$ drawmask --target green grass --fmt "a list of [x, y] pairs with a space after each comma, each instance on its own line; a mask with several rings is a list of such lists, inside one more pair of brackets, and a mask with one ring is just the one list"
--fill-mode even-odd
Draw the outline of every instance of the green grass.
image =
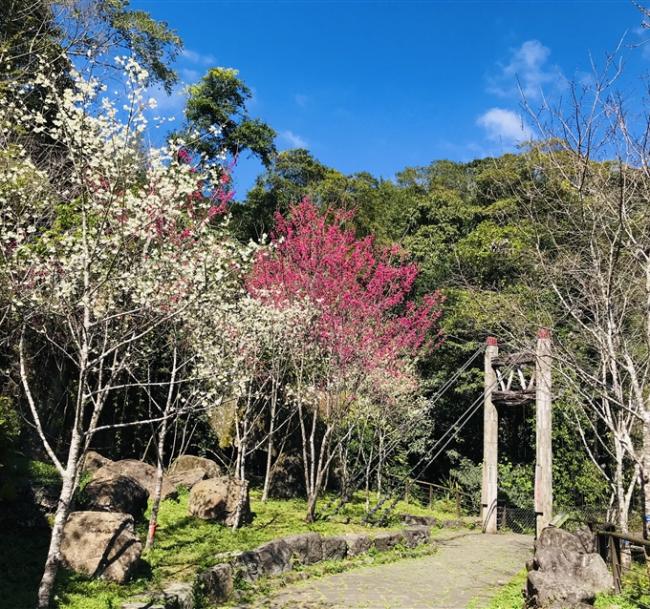
[[[595, 604], [595, 609], [650, 609], [650, 583], [645, 565], [636, 564], [624, 578], [623, 592], [619, 595], [607, 594], [598, 595]], [[485, 609], [522, 609], [524, 602], [522, 595], [522, 590], [526, 581], [526, 571], [522, 570], [506, 585], [500, 588]], [[467, 609], [479, 609], [480, 601], [474, 601], [469, 604]]]
[[[526, 581], [527, 573], [525, 569], [517, 574], [509, 583], [499, 588], [496, 593], [490, 600], [485, 609], [522, 609], [524, 602], [522, 591]], [[475, 600], [470, 602], [467, 609], [478, 609], [482, 606], [480, 600]]]
[[[334, 515], [334, 497], [324, 497], [319, 510], [326, 516], [310, 524], [305, 523], [306, 503], [303, 499], [261, 501], [261, 493], [255, 489], [251, 493], [251, 506], [256, 515], [253, 523], [235, 531], [215, 523], [188, 516], [188, 492], [181, 493], [177, 501], [163, 501], [159, 514], [159, 526], [154, 549], [143, 556], [143, 568], [128, 585], [123, 586], [99, 580], [94, 580], [62, 570], [57, 581], [55, 603], [56, 609], [118, 609], [123, 600], [139, 593], [160, 588], [169, 581], [191, 581], [197, 572], [216, 563], [216, 555], [222, 552], [251, 549], [269, 540], [292, 534], [313, 531], [326, 535], [365, 531], [371, 534], [387, 528], [402, 528], [396, 515], [401, 513], [434, 516], [442, 520], [454, 519], [455, 515], [447, 511], [444, 503], [438, 504], [431, 510], [418, 504], [401, 501], [396, 505], [393, 515], [384, 529], [370, 528], [361, 523], [365, 513], [365, 499], [360, 493]], [[0, 554], [0, 597], [14, 609], [26, 609], [33, 606], [49, 539], [49, 532], [45, 529], [41, 531], [0, 532], [0, 543], [3, 550]], [[355, 565], [355, 560], [320, 564], [312, 570], [315, 575], [343, 569]], [[356, 562], [392, 560], [413, 553], [405, 548], [391, 552], [389, 556], [379, 558], [371, 554]], [[36, 464], [28, 472], [48, 481], [53, 472]], [[146, 531], [146, 519], [137, 525], [138, 534], [144, 539]], [[265, 588], [263, 582], [257, 590]]]
[[622, 594], [616, 595], [599, 595], [596, 600], [595, 605], [596, 609], [637, 609], [650, 608], [650, 580], [646, 566], [639, 564], [635, 564], [629, 572], [624, 577]]

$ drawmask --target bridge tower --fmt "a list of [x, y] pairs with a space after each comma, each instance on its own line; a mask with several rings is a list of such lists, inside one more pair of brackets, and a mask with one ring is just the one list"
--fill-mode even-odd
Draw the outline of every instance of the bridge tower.
[[552, 349], [550, 331], [546, 329], [539, 329], [535, 352], [522, 352], [500, 357], [497, 339], [488, 336], [484, 359], [484, 420], [481, 513], [484, 533], [497, 533], [498, 444], [499, 409], [520, 406], [534, 401], [536, 406], [535, 508], [537, 535], [551, 522], [553, 507], [552, 472], [552, 369], [551, 365]]

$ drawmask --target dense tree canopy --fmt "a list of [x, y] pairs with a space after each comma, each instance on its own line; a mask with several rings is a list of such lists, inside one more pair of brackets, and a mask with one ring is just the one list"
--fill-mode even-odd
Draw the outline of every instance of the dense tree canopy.
[[[579, 506], [603, 510], [627, 531], [630, 514], [650, 505], [650, 332], [649, 149], [645, 128], [634, 124], [606, 78], [592, 87], [590, 100], [600, 112], [587, 113], [578, 95], [570, 118], [552, 109], [538, 140], [512, 153], [465, 162], [435, 160], [423, 167], [406, 167], [389, 180], [364, 172], [347, 175], [319, 161], [308, 149], [276, 151], [274, 129], [248, 112], [252, 91], [235, 70], [214, 67], [188, 89], [184, 124], [158, 147], [147, 145], [150, 87], [176, 84], [173, 60], [182, 43], [172, 29], [122, 0], [83, 2], [7, 0], [0, 7], [0, 501], [12, 507], [19, 494], [14, 474], [19, 460], [49, 461], [59, 482], [38, 606], [48, 607], [55, 589], [63, 529], [72, 508], [83, 500], [84, 456], [93, 447], [115, 458], [142, 458], [156, 463], [156, 490], [152, 497], [147, 548], [154, 544], [164, 470], [179, 453], [211, 454], [244, 488], [232, 526], [240, 527], [247, 483], [260, 484], [265, 502], [274, 495], [274, 480], [282, 476], [307, 498], [307, 521], [318, 519], [323, 491], [336, 492], [341, 505], [363, 489], [369, 523], [377, 506], [399, 496], [414, 476], [463, 489], [476, 509], [482, 454], [482, 421], [476, 415], [456, 434], [459, 417], [482, 398], [483, 376], [480, 354], [487, 335], [499, 336], [505, 351], [529, 350], [538, 327], [552, 327], [556, 344], [554, 392], [555, 502], [564, 509]], [[513, 408], [501, 418], [500, 500], [520, 508], [532, 508], [534, 441], [532, 408]], [[231, 176], [239, 154], [249, 151], [265, 168], [243, 200], [234, 203]], [[115, 74], [125, 86], [124, 95], [105, 92]], [[449, 431], [451, 441], [434, 454], [439, 439]]]

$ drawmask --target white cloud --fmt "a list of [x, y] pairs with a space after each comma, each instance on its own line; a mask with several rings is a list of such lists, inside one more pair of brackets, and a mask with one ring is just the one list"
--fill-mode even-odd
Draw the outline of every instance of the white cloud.
[[556, 90], [566, 87], [566, 80], [559, 66], [548, 63], [551, 51], [538, 40], [527, 40], [518, 48], [512, 49], [509, 61], [505, 64], [499, 64], [499, 72], [488, 79], [488, 92], [504, 97], [518, 97], [522, 93], [529, 100], [539, 99], [545, 88]]
[[299, 106], [304, 108], [308, 103], [310, 98], [306, 95], [298, 93], [294, 97], [295, 103]]
[[279, 133], [280, 138], [289, 143], [290, 146], [294, 148], [307, 148], [308, 145], [305, 139], [300, 136], [289, 130], [285, 130]]
[[186, 83], [193, 83], [198, 81], [201, 77], [201, 73], [197, 70], [186, 68], [181, 68], [179, 71], [182, 81]]
[[153, 87], [148, 90], [148, 97], [153, 98], [156, 102], [155, 114], [160, 114], [175, 113], [183, 111], [187, 98], [187, 88], [185, 84], [181, 83], [173, 88], [169, 95], [162, 86], [158, 85]]
[[488, 110], [477, 119], [477, 124], [486, 130], [487, 137], [491, 140], [500, 142], [506, 145], [516, 144], [531, 139], [533, 135], [532, 131], [526, 124], [519, 114], [510, 110], [495, 107]]
[[213, 55], [209, 54], [203, 54], [199, 52], [188, 49], [183, 49], [181, 52], [181, 57], [182, 57], [191, 63], [196, 64], [207, 66], [216, 64], [216, 59]]

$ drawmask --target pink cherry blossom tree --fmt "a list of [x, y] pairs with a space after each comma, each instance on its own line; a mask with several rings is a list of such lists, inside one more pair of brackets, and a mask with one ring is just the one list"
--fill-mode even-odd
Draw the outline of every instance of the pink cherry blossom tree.
[[270, 247], [258, 253], [247, 283], [249, 291], [254, 297], [275, 307], [283, 307], [306, 301], [315, 312], [305, 332], [308, 339], [295, 345], [293, 351], [294, 362], [293, 397], [299, 414], [305, 481], [308, 499], [307, 520], [312, 521], [337, 445], [349, 438], [355, 422], [347, 416], [365, 380], [380, 371], [383, 376], [401, 382], [413, 372], [408, 364], [424, 350], [432, 348], [439, 338], [436, 323], [440, 316], [442, 299], [439, 293], [426, 294], [418, 303], [410, 297], [419, 271], [415, 264], [406, 262], [399, 248], [381, 249], [374, 244], [372, 237], [357, 238], [352, 227], [353, 213], [340, 210], [320, 210], [307, 199], [291, 208], [286, 218], [278, 214]]

